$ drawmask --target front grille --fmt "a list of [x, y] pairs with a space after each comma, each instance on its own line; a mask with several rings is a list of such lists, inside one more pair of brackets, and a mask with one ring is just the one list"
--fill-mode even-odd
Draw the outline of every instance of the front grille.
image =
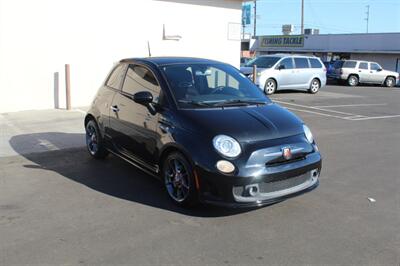
[[311, 177], [309, 172], [306, 173], [295, 177], [294, 177], [281, 180], [278, 180], [270, 182], [263, 182], [259, 184], [259, 192], [262, 193], [266, 193], [283, 190], [289, 188], [294, 187], [303, 183], [310, 179]]
[[[282, 177], [278, 179], [275, 179], [271, 181], [258, 183], [258, 189], [259, 189], [258, 193], [263, 194], [263, 193], [267, 193], [279, 191], [295, 187], [302, 184], [311, 179], [312, 173], [308, 172], [301, 175], [293, 177]], [[250, 196], [245, 186], [239, 186], [233, 188], [233, 192], [236, 196], [249, 197], [251, 197]]]
[[303, 155], [301, 156], [287, 160], [283, 159], [274, 160], [266, 163], [266, 166], [269, 167], [277, 166], [289, 163], [300, 161], [305, 159], [307, 157]]

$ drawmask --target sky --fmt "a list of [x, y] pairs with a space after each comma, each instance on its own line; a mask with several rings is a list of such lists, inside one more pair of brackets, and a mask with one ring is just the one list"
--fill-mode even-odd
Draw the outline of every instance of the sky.
[[[400, 0], [304, 0], [304, 20], [305, 28], [316, 28], [320, 29], [320, 34], [355, 33], [365, 33], [367, 25], [366, 20], [367, 5], [370, 5], [369, 18], [369, 33], [388, 32], [400, 32]], [[293, 24], [296, 29], [294, 33], [300, 33], [301, 15], [301, 0], [257, 0], [257, 35], [273, 35], [282, 33], [281, 28], [283, 24]], [[246, 32], [253, 32], [253, 24], [246, 26]], [[253, 7], [252, 1], [244, 4], [249, 4]], [[252, 22], [253, 20], [253, 8], [252, 9]]]

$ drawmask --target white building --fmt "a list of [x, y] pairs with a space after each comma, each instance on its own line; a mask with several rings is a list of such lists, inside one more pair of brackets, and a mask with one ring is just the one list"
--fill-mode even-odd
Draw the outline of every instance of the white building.
[[400, 33], [362, 33], [358, 34], [337, 34], [303, 35], [260, 36], [255, 44], [251, 47], [258, 55], [276, 53], [298, 53], [313, 54], [320, 57], [325, 61], [342, 58], [349, 59], [372, 61], [378, 62], [383, 68], [394, 71], [400, 72]]
[[112, 0], [0, 0], [0, 113], [22, 110], [55, 108], [55, 73], [59, 73], [59, 96], [60, 107], [65, 107], [65, 89], [64, 66], [70, 63], [71, 71], [71, 101], [73, 107], [88, 105], [114, 62], [126, 57], [146, 57], [149, 53], [149, 46], [152, 56], [190, 56], [214, 59], [229, 63], [238, 67], [240, 60], [240, 39], [242, 0]]

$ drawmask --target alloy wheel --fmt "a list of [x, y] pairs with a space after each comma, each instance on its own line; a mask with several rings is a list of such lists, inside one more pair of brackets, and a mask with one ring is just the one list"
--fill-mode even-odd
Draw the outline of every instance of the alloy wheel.
[[356, 86], [358, 82], [357, 78], [353, 76], [352, 75], [349, 79], [349, 85], [354, 86]]
[[275, 85], [274, 81], [270, 80], [268, 80], [265, 87], [265, 90], [267, 94], [271, 94], [274, 93], [275, 89]]
[[174, 158], [167, 161], [167, 166], [165, 170], [165, 184], [169, 195], [177, 202], [182, 202], [188, 197], [190, 188], [189, 185], [189, 178], [188, 171], [183, 163], [178, 158]]
[[97, 153], [98, 149], [98, 141], [96, 129], [94, 127], [91, 123], [89, 123], [86, 128], [86, 141], [89, 152], [93, 155], [94, 155]]
[[318, 80], [313, 80], [311, 86], [311, 91], [312, 93], [316, 93], [319, 89], [320, 85]]
[[392, 78], [388, 78], [386, 81], [386, 86], [388, 87], [392, 87], [394, 84], [394, 80]]

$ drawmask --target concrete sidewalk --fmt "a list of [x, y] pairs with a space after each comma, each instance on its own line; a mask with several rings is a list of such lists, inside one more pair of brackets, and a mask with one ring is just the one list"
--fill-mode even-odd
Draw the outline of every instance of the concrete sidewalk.
[[0, 157], [5, 157], [17, 155], [64, 149], [84, 146], [85, 144], [83, 121], [86, 108], [81, 108], [69, 111], [63, 110], [52, 110], [26, 111], [0, 114]]

